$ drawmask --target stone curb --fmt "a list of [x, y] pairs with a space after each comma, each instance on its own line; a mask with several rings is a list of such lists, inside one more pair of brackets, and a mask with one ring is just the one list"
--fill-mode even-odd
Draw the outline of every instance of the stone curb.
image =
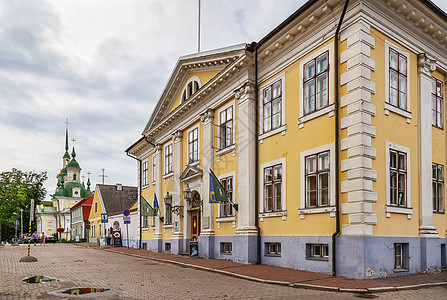
[[263, 283], [286, 286], [297, 288], [301, 288], [325, 291], [351, 293], [366, 294], [388, 292], [406, 290], [410, 290], [429, 287], [447, 285], [447, 282], [442, 282], [426, 283], [403, 286], [373, 287], [375, 288], [345, 288], [299, 283], [271, 280], [263, 279], [222, 270], [201, 266], [170, 260], [163, 259], [116, 251], [108, 248], [104, 249], [96, 248], [92, 248], [86, 245], [79, 245], [79, 246], [91, 248], [129, 256], [148, 259], [160, 262], [173, 264], [185, 267], [222, 274], [227, 276]]

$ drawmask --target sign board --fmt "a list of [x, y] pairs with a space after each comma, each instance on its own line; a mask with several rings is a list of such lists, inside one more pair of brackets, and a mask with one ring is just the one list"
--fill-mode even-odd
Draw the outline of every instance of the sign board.
[[80, 237], [78, 235], [75, 237], [75, 241], [78, 242], [80, 241]]
[[15, 226], [17, 226], [21, 223], [17, 220], [15, 220], [14, 223]]
[[210, 227], [210, 217], [204, 217], [203, 220], [203, 228], [205, 229], [209, 229]]
[[180, 222], [176, 221], [174, 223], [174, 232], [179, 232], [180, 230], [179, 223]]
[[104, 213], [102, 213], [101, 216], [101, 223], [108, 223], [108, 214]]
[[130, 211], [127, 209], [123, 211], [124, 216], [129, 216], [130, 215]]
[[130, 221], [131, 223], [130, 218], [130, 216], [127, 216], [123, 217], [124, 224], [131, 224]]
[[113, 231], [113, 246], [116, 247], [120, 247], [122, 246], [121, 235], [120, 231]]
[[199, 255], [199, 250], [198, 241], [190, 241], [189, 244], [189, 249], [190, 257], [198, 257]]
[[35, 206], [35, 202], [33, 198], [31, 198], [30, 215], [30, 220], [31, 222], [34, 221], [34, 214]]

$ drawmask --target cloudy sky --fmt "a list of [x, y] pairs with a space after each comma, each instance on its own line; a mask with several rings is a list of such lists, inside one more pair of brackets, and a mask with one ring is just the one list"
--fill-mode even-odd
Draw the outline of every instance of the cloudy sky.
[[[136, 162], [125, 155], [124, 150], [139, 138], [179, 56], [197, 52], [197, 14], [198, 0], [98, 0], [90, 1], [68, 0], [0, 0], [0, 172], [15, 168], [27, 171], [47, 171], [49, 178], [46, 184], [48, 195], [53, 193], [56, 186], [56, 176], [62, 166], [62, 157], [64, 153], [65, 121], [68, 117], [70, 139], [74, 138], [78, 161], [85, 176], [90, 172], [93, 185], [101, 182], [102, 167], [108, 176], [104, 181], [110, 185], [118, 182], [128, 185], [136, 185]], [[202, 0], [202, 51], [259, 40], [303, 4], [305, 0]], [[442, 9], [447, 10], [447, 0], [434, 0]]]

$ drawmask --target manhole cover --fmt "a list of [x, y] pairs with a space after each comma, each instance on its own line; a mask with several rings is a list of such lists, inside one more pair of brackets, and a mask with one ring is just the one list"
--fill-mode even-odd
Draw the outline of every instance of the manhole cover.
[[109, 290], [111, 290], [107, 288], [72, 288], [60, 292], [63, 294], [74, 295], [80, 295], [96, 293], [100, 293], [108, 291]]
[[30, 277], [22, 279], [22, 282], [25, 283], [46, 283], [57, 282], [60, 280], [44, 276], [33, 276], [31, 277]]

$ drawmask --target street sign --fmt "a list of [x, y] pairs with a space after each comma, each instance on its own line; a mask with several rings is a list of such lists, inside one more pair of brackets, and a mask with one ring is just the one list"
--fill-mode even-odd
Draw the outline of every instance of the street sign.
[[125, 216], [124, 218], [123, 216], [124, 224], [131, 224], [130, 221], [130, 216]]
[[35, 207], [34, 203], [35, 203], [33, 198], [31, 198], [30, 215], [30, 220], [31, 222], [34, 221], [34, 211]]
[[129, 216], [130, 215], [130, 211], [127, 209], [123, 211], [124, 216]]
[[15, 220], [14, 223], [15, 226], [17, 226], [21, 223], [17, 220]]
[[104, 213], [102, 213], [101, 216], [101, 223], [108, 223], [108, 214]]

